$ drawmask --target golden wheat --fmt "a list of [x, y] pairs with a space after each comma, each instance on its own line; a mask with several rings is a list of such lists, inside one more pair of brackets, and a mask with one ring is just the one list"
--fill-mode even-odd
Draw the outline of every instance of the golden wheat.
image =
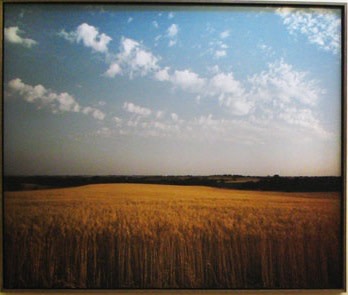
[[130, 184], [115, 184], [111, 185], [93, 185], [75, 188], [5, 193], [4, 269], [5, 277], [5, 288], [306, 288], [336, 288], [341, 286], [342, 271], [340, 229], [340, 198], [338, 193], [289, 193], [242, 191], [200, 187]]

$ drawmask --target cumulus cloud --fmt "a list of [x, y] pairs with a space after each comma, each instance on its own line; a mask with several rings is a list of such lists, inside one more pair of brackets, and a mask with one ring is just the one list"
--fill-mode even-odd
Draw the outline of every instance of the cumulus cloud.
[[336, 54], [340, 51], [341, 37], [341, 24], [340, 15], [331, 10], [311, 8], [313, 9], [284, 8], [278, 8], [277, 13], [282, 19], [290, 34], [295, 35], [301, 34], [307, 37], [308, 41], [313, 44], [324, 50]]
[[75, 31], [68, 32], [63, 29], [58, 33], [58, 37], [59, 36], [68, 41], [72, 43], [76, 41], [76, 39], [77, 35]]
[[112, 40], [112, 38], [103, 33], [99, 33], [99, 31], [93, 26], [88, 25], [87, 23], [83, 23], [76, 29], [77, 36], [76, 38], [77, 42], [83, 42], [83, 43], [86, 47], [90, 47], [94, 50], [98, 52], [107, 52], [108, 50], [108, 46], [107, 48], [108, 43]]
[[291, 124], [298, 125], [303, 127], [312, 128], [313, 126], [317, 126], [319, 124], [319, 120], [314, 117], [313, 112], [312, 110], [308, 109], [300, 109], [295, 107], [291, 107], [280, 113], [279, 117], [287, 122]]
[[208, 52], [212, 53], [214, 57], [218, 59], [223, 57], [227, 56], [227, 49], [229, 48], [227, 44], [220, 40], [214, 40], [210, 42], [209, 43], [209, 47]]
[[168, 81], [170, 80], [170, 76], [168, 70], [169, 72], [169, 67], [166, 67], [166, 68], [158, 70], [155, 74], [155, 79], [159, 81]]
[[215, 57], [218, 58], [225, 57], [227, 55], [226, 50], [218, 50], [216, 51], [215, 52]]
[[99, 130], [97, 130], [96, 134], [104, 137], [110, 137], [112, 133], [112, 129], [111, 131], [110, 128], [106, 127], [104, 127], [100, 128]]
[[221, 39], [224, 39], [230, 36], [230, 32], [228, 30], [224, 30], [226, 31], [221, 32], [219, 36], [220, 36]]
[[320, 94], [324, 91], [318, 86], [318, 82], [308, 78], [308, 74], [305, 72], [297, 71], [290, 65], [281, 60], [268, 65], [268, 70], [255, 75], [249, 78], [249, 82], [252, 84], [254, 95], [265, 101], [270, 101], [274, 100], [283, 102], [284, 103], [288, 103], [292, 101], [296, 101], [299, 103], [312, 106], [316, 104]]
[[180, 118], [179, 114], [173, 112], [160, 118], [146, 117], [139, 117], [130, 119], [125, 126], [119, 126], [118, 128], [123, 130], [125, 134], [134, 134], [145, 137], [162, 137], [179, 138], [189, 140], [193, 139], [202, 141], [209, 140], [211, 141], [220, 140], [227, 142], [238, 142], [239, 144], [254, 141], [256, 141], [255, 136], [260, 130], [260, 128], [241, 120], [235, 120], [218, 118], [214, 118], [212, 114], [196, 117], [186, 120]]
[[170, 47], [174, 46], [177, 42], [177, 40], [170, 40], [168, 44], [169, 48]]
[[113, 78], [117, 75], [122, 73], [122, 70], [119, 64], [117, 63], [112, 63], [109, 67], [109, 69], [105, 72], [105, 76], [110, 77], [108, 78]]
[[21, 36], [19, 36], [25, 32], [21, 30], [16, 26], [14, 27], [9, 27], [4, 29], [4, 36], [6, 41], [12, 43], [21, 45], [25, 47], [30, 48], [35, 45], [38, 43], [34, 40], [29, 38], [25, 38]]
[[167, 37], [169, 38], [169, 42], [168, 46], [170, 47], [174, 46], [177, 42], [177, 37], [179, 30], [179, 28], [177, 24], [172, 24], [167, 30]]
[[184, 120], [180, 119], [179, 115], [173, 112], [168, 114], [161, 110], [151, 110], [147, 108], [140, 106], [130, 102], [124, 102], [123, 108], [129, 115], [128, 119], [127, 117], [122, 119], [115, 116], [113, 120], [115, 122], [116, 132], [123, 135], [130, 134], [134, 134], [138, 136], [147, 137], [171, 137], [175, 135], [178, 136], [182, 130]]
[[267, 45], [263, 43], [259, 43], [257, 46], [258, 50], [259, 48], [263, 54], [270, 57], [274, 56], [275, 53], [272, 47]]
[[189, 90], [193, 92], [200, 92], [200, 91], [203, 87], [205, 82], [203, 78], [200, 78], [198, 74], [190, 70], [186, 69], [187, 70], [175, 70], [173, 74], [170, 78], [170, 80], [175, 86], [179, 86], [181, 88], [185, 90]]
[[[136, 75], [151, 77], [157, 81], [168, 83], [174, 87], [193, 94], [196, 100], [200, 102], [206, 98], [213, 98], [233, 116], [242, 117], [246, 120], [252, 118], [258, 122], [264, 122], [274, 120], [290, 125], [295, 125], [312, 130], [321, 135], [325, 133], [314, 111], [307, 111], [316, 108], [318, 100], [324, 92], [319, 86], [317, 81], [310, 78], [308, 73], [297, 70], [291, 65], [281, 60], [269, 64], [266, 70], [249, 77], [243, 81], [236, 78], [233, 72], [222, 72], [220, 68], [216, 66], [211, 69], [208, 76], [203, 77], [191, 69], [173, 70], [169, 67], [160, 67], [159, 62], [160, 58], [155, 56], [152, 52], [146, 49], [144, 45], [133, 39], [122, 37], [119, 52], [114, 61], [104, 75], [111, 77], [122, 74], [128, 74], [131, 79]], [[139, 126], [139, 118], [149, 117], [153, 112], [149, 109], [134, 104], [130, 102], [126, 102], [123, 107], [127, 112], [139, 115], [128, 122], [128, 126]], [[163, 115], [161, 111], [153, 113], [157, 120], [163, 119]], [[175, 121], [175, 115], [170, 115], [171, 122]], [[223, 49], [224, 44], [219, 41], [218, 46]], [[297, 109], [297, 114], [288, 110]], [[261, 45], [265, 49], [269, 49]]]
[[167, 29], [167, 33], [170, 38], [172, 38], [176, 36], [177, 36], [179, 29], [178, 30], [178, 26], [177, 24], [173, 24]]
[[208, 93], [212, 96], [218, 97], [220, 105], [224, 106], [228, 108], [232, 114], [239, 116], [244, 116], [250, 113], [253, 108], [254, 104], [250, 99], [243, 86], [242, 83], [236, 80], [232, 72], [228, 73], [219, 73], [215, 75], [209, 80], [207, 93]]
[[113, 120], [116, 124], [116, 125], [120, 126], [123, 120], [119, 117], [115, 116], [114, 115]]
[[12, 92], [17, 93], [27, 102], [37, 104], [39, 108], [48, 107], [55, 113], [58, 112], [79, 112], [80, 108], [79, 104], [75, 101], [74, 97], [69, 94], [65, 92], [58, 94], [50, 90], [46, 89], [43, 85], [39, 84], [35, 86], [32, 86], [24, 83], [18, 78], [11, 80], [8, 84], [9, 88]]
[[[296, 70], [290, 65], [281, 60], [269, 65], [267, 70], [255, 75], [244, 82], [237, 80], [232, 72], [224, 73], [217, 69], [211, 78], [201, 78], [198, 74], [188, 70], [170, 72], [169, 67], [161, 74], [166, 76], [161, 80], [197, 95], [201, 98], [215, 98], [234, 117], [215, 118], [212, 114], [199, 116], [189, 119], [183, 120], [177, 112], [164, 112], [160, 110], [155, 111], [127, 102], [122, 106], [128, 113], [137, 115], [132, 117], [123, 125], [116, 125], [127, 134], [136, 134], [140, 136], [157, 136], [161, 137], [174, 136], [187, 139], [212, 140], [221, 140], [248, 144], [259, 143], [268, 138], [269, 129], [274, 133], [272, 138], [282, 139], [283, 133], [290, 134], [308, 134], [308, 136], [317, 136], [323, 139], [329, 138], [330, 134], [321, 124], [316, 109], [318, 99], [313, 97], [320, 96], [321, 90], [315, 81], [311, 80], [307, 74]], [[308, 100], [306, 96], [312, 91], [317, 91], [311, 94], [312, 98]], [[313, 87], [308, 85], [317, 85], [309, 91], [303, 87]], [[302, 88], [298, 91], [291, 90], [292, 87]]]
[[207, 92], [209, 95], [218, 97], [220, 102], [222, 105], [231, 106], [233, 101], [239, 99], [244, 96], [246, 96], [244, 88], [240, 82], [236, 80], [232, 72], [228, 73], [222, 73], [222, 72], [215, 75], [209, 80]]
[[155, 74], [155, 78], [159, 81], [166, 81], [172, 84], [173, 86], [192, 93], [197, 94], [196, 100], [200, 101], [202, 97], [216, 97], [221, 105], [227, 107], [232, 114], [240, 116], [247, 115], [253, 108], [254, 104], [248, 100], [249, 98], [240, 82], [234, 78], [233, 73], [224, 73], [220, 72], [209, 78], [202, 78], [196, 73], [188, 69], [182, 70], [176, 70], [172, 73], [169, 73], [169, 68], [161, 69]]
[[88, 114], [94, 117], [95, 119], [100, 120], [104, 120], [105, 116], [106, 116], [105, 113], [104, 113], [98, 109], [97, 109], [93, 107], [86, 107], [81, 111], [85, 114]]
[[175, 113], [171, 113], [171, 119], [176, 122], [179, 121], [179, 116]]
[[[267, 70], [249, 77], [246, 81], [241, 81], [235, 78], [233, 72], [223, 73], [218, 67], [212, 72], [213, 76], [203, 78], [196, 73], [188, 69], [179, 71], [177, 70], [170, 72], [169, 68], [160, 69], [155, 75], [155, 79], [159, 81], [165, 81], [181, 89], [192, 93], [198, 95], [200, 100], [205, 97], [211, 97], [216, 98], [221, 106], [226, 108], [230, 113], [236, 116], [247, 116], [252, 114], [257, 117], [259, 113], [263, 115], [259, 119], [266, 117], [271, 118], [275, 118], [291, 125], [297, 124], [302, 127], [316, 129], [319, 133], [320, 127], [319, 121], [315, 122], [316, 114], [305, 111], [316, 107], [319, 99], [324, 92], [320, 87], [317, 81], [310, 78], [308, 73], [297, 70], [291, 65], [281, 60], [269, 64]], [[298, 117], [296, 121], [293, 113], [289, 114], [285, 110], [295, 108], [298, 110], [297, 115], [301, 114], [301, 121]], [[309, 124], [304, 124], [307, 115]]]
[[150, 109], [136, 105], [130, 102], [125, 102], [123, 106], [124, 109], [128, 112], [136, 114], [142, 116], [147, 116], [151, 115], [152, 111]]
[[233, 94], [236, 96], [242, 96], [244, 92], [244, 90], [241, 84], [238, 80], [236, 80], [232, 72], [228, 73], [225, 73], [221, 72], [216, 74], [210, 79], [209, 87], [210, 85], [210, 90], [214, 96], [214, 94], [220, 95], [223, 94]]
[[215, 126], [217, 122], [217, 120], [213, 120], [213, 118], [212, 114], [207, 115], [209, 116], [200, 116], [197, 120], [196, 118], [196, 122], [200, 125], [205, 126]]
[[82, 43], [87, 47], [92, 48], [95, 52], [108, 53], [108, 43], [113, 39], [106, 34], [98, 32], [100, 31], [97, 28], [86, 23], [82, 23], [84, 24], [79, 25], [76, 30], [71, 32], [67, 32], [63, 29], [59, 34], [60, 36], [67, 40], [71, 42]]
[[225, 106], [226, 104], [229, 108], [232, 114], [239, 116], [244, 116], [249, 114], [253, 108], [254, 107], [254, 103], [251, 101], [246, 100], [248, 99], [242, 98], [234, 98], [230, 97], [226, 100], [225, 101]]
[[325, 92], [319, 85], [317, 81], [310, 78], [306, 72], [297, 71], [290, 65], [281, 60], [268, 65], [268, 69], [249, 78], [249, 83], [251, 83], [251, 89], [248, 94], [251, 99], [255, 101], [255, 105], [260, 111], [263, 120], [279, 120], [289, 125], [293, 125], [310, 130], [323, 137], [327, 137], [328, 134], [321, 125], [317, 115], [315, 111], [317, 107], [319, 99]]
[[158, 69], [158, 58], [149, 51], [141, 44], [133, 39], [122, 37], [120, 47], [120, 51], [117, 55], [116, 60], [110, 64], [109, 69], [104, 73], [108, 77], [114, 77], [122, 72], [122, 69], [129, 74], [130, 77], [132, 78], [137, 75], [143, 76]]
[[82, 108], [72, 95], [66, 92], [58, 93], [46, 88], [40, 84], [33, 86], [25, 84], [21, 79], [17, 78], [9, 81], [8, 86], [10, 91], [15, 94], [19, 94], [25, 101], [36, 104], [39, 109], [46, 108], [50, 109], [54, 113], [74, 112], [76, 113], [81, 112], [85, 114], [90, 114], [96, 119], [103, 120], [106, 114], [95, 108], [90, 107], [86, 107]]
[[159, 119], [163, 118], [164, 114], [164, 112], [162, 111], [157, 111], [156, 114], [156, 118]]

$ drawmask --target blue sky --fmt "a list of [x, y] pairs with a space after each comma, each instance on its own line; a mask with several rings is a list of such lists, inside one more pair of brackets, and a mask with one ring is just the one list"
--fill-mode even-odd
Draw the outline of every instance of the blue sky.
[[4, 146], [6, 174], [184, 174], [205, 175], [209, 174], [282, 175], [340, 175], [341, 123], [341, 39], [340, 10], [276, 7], [209, 7], [93, 5], [5, 4], [4, 24]]

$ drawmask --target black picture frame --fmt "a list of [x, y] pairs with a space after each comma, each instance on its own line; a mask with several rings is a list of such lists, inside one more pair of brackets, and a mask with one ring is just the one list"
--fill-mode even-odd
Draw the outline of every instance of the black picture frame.
[[[9, 291], [62, 291], [114, 291], [141, 292], [146, 291], [167, 292], [171, 290], [176, 291], [222, 291], [227, 290], [250, 291], [260, 290], [281, 292], [288, 289], [314, 291], [322, 291], [327, 288], [333, 291], [346, 291], [346, 220], [346, 200], [347, 158], [346, 153], [347, 143], [347, 73], [347, 3], [315, 2], [243, 1], [238, 2], [232, 1], [208, 1], [182, 0], [158, 1], [154, 0], [136, 1], [119, 0], [110, 2], [88, 1], [64, 1], [60, 2], [52, 1], [39, 1], [35, 2], [27, 1], [5, 1], [1, 4], [2, 20], [2, 71], [1, 75], [2, 85], [2, 144], [3, 148], [2, 157], [2, 251], [2, 291]], [[8, 232], [5, 221], [6, 213], [6, 193], [11, 190], [16, 191], [25, 183], [29, 182], [27, 178], [7, 175], [4, 166], [6, 159], [4, 148], [6, 144], [4, 135], [6, 131], [6, 109], [4, 105], [6, 87], [4, 70], [5, 66], [6, 54], [4, 50], [6, 41], [4, 33], [6, 16], [6, 7], [13, 5], [43, 5], [63, 5], [76, 7], [80, 5], [102, 5], [107, 8], [112, 6], [127, 7], [134, 9], [152, 7], [168, 7], [184, 9], [188, 7], [195, 9], [203, 9], [213, 7], [221, 9], [225, 8], [238, 7], [245, 9], [272, 8], [285, 7], [305, 9], [313, 8], [324, 9], [336, 9], [341, 11], [341, 46], [340, 50], [341, 58], [341, 143], [341, 176], [339, 184], [341, 221], [340, 230], [340, 249], [343, 262], [340, 268], [340, 284], [333, 287], [318, 288], [317, 286], [300, 288], [266, 287], [241, 287], [230, 288], [222, 286], [216, 286], [212, 288], [206, 288], [181, 286], [165, 288], [151, 287], [144, 288], [130, 287], [113, 288], [103, 287], [98, 288], [92, 287], [79, 288], [69, 286], [63, 287], [42, 288], [32, 287], [10, 287], [7, 271], [9, 269], [7, 249], [5, 245]], [[82, 185], [93, 183], [104, 183], [105, 179], [95, 179], [85, 178], [63, 179], [39, 177], [28, 178], [34, 182], [36, 190], [42, 185], [54, 183], [54, 186], [61, 187], [70, 186], [66, 183]], [[126, 182], [124, 178], [111, 178], [111, 182]], [[161, 179], [154, 182], [163, 184]], [[277, 180], [277, 174], [271, 180]], [[176, 183], [176, 179], [167, 180]], [[133, 180], [129, 182], [136, 182], [139, 180]], [[145, 184], [150, 180], [145, 179]], [[196, 182], [195, 178], [192, 183]]]

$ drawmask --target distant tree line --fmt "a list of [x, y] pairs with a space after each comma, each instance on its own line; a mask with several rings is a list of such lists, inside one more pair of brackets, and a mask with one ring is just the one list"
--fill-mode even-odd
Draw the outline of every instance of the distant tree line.
[[3, 182], [5, 191], [31, 190], [38, 189], [54, 188], [79, 186], [91, 184], [124, 183], [161, 184], [168, 185], [205, 186], [221, 188], [247, 190], [279, 191], [290, 192], [309, 192], [332, 191], [342, 191], [343, 187], [342, 178], [330, 176], [326, 177], [282, 177], [278, 175], [263, 177], [253, 177], [237, 175], [228, 175], [201, 176], [193, 176], [189, 175], [183, 176], [87, 176], [5, 176]]

